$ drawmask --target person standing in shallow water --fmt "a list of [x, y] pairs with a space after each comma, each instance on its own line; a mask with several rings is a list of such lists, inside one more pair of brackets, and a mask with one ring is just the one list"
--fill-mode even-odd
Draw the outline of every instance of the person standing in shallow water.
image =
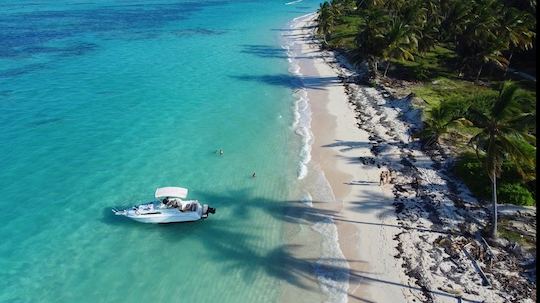
[[254, 172], [253, 171], [252, 178], [255, 178], [256, 177], [256, 173]]

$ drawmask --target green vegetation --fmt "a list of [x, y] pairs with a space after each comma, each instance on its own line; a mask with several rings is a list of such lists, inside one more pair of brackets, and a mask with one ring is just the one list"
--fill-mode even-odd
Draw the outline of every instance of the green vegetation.
[[[528, 182], [524, 183], [522, 178], [517, 171], [517, 168], [509, 161], [505, 161], [502, 166], [502, 172], [498, 180], [497, 194], [501, 201], [512, 204], [531, 206], [535, 204], [532, 189], [528, 187]], [[490, 180], [482, 164], [474, 153], [469, 152], [461, 155], [454, 167], [454, 173], [467, 183], [473, 192], [478, 198], [487, 200], [491, 198], [491, 185]]]
[[454, 68], [460, 74], [466, 73], [478, 80], [487, 64], [504, 69], [510, 64], [514, 52], [531, 49], [535, 40], [536, 2], [523, 3], [506, 0], [451, 0], [447, 1], [433, 0], [357, 0], [331, 0], [320, 5], [318, 21], [318, 32], [327, 46], [335, 48], [346, 48], [356, 62], [367, 61], [371, 76], [376, 76], [379, 61], [385, 61], [387, 68], [392, 61], [413, 61], [417, 55], [425, 54], [444, 45], [452, 49], [446, 54], [455, 60]]
[[443, 102], [449, 100], [464, 99], [472, 96], [490, 94], [495, 96], [496, 91], [488, 87], [479, 86], [469, 81], [461, 80], [454, 80], [443, 77], [440, 77], [428, 82], [418, 84], [411, 87], [411, 91], [415, 93], [415, 95], [423, 99], [431, 106], [436, 106]]
[[502, 219], [499, 226], [498, 231], [501, 237], [508, 240], [512, 242], [518, 243], [520, 245], [525, 248], [531, 248], [535, 249], [536, 245], [536, 242], [534, 237], [530, 235], [524, 234], [512, 226], [512, 221], [507, 219]]
[[535, 82], [519, 81], [506, 81], [512, 76], [507, 71], [510, 64], [522, 66], [517, 58], [512, 59], [514, 54], [534, 60], [536, 32], [536, 1], [490, 0], [407, 0], [333, 0], [321, 4], [318, 19], [318, 33], [325, 47], [341, 50], [355, 64], [367, 64], [368, 72], [364, 81], [370, 83], [387, 76], [412, 82], [411, 91], [427, 102], [423, 109], [424, 127], [416, 136], [423, 140], [425, 148], [432, 148], [442, 143], [449, 144], [462, 152], [455, 170], [477, 196], [485, 200], [492, 199], [493, 217], [492, 235], [496, 236], [497, 228], [496, 207], [498, 198], [501, 202], [525, 205], [534, 205], [536, 196], [535, 182], [536, 148], [536, 103]]
[[[488, 109], [472, 105], [465, 113], [465, 119], [480, 131], [472, 137], [469, 142], [476, 152], [488, 173], [492, 183], [492, 205], [493, 209], [492, 236], [496, 238], [497, 230], [497, 178], [501, 175], [502, 165], [505, 160], [510, 160], [521, 174], [524, 167], [535, 165], [535, 148], [536, 138], [532, 135], [536, 117], [535, 113], [524, 113], [519, 109], [520, 99], [518, 88], [514, 83], [504, 83], [497, 98], [484, 100], [480, 104], [490, 104]], [[532, 100], [526, 103], [532, 103]], [[484, 157], [480, 157], [483, 153]]]

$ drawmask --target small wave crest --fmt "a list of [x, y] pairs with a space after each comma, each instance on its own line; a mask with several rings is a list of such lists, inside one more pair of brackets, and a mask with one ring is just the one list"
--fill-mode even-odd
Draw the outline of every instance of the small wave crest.
[[301, 21], [306, 18], [310, 18], [316, 15], [317, 14], [316, 12], [312, 12], [298, 17], [293, 18], [291, 22], [289, 22], [290, 27], [293, 28], [297, 27], [297, 23], [303, 22]]
[[285, 3], [285, 5], [290, 5], [302, 2], [304, 0], [296, 0], [294, 1], [293, 1]]
[[298, 87], [293, 94], [295, 98], [294, 109], [294, 119], [292, 127], [294, 131], [301, 139], [300, 158], [298, 172], [298, 179], [302, 179], [305, 178], [308, 172], [308, 164], [311, 160], [311, 146], [313, 139], [313, 135], [311, 131], [311, 109], [309, 103], [308, 93], [303, 84], [301, 69], [295, 53], [296, 42], [286, 39], [282, 46], [288, 57], [289, 67], [288, 72], [296, 77], [291, 80], [293, 85]]
[[298, 172], [298, 179], [304, 179], [308, 172], [308, 164], [311, 160], [311, 148], [313, 137], [311, 130], [311, 109], [309, 105], [309, 101], [306, 89], [303, 88], [296, 91], [295, 94], [296, 100], [294, 108], [294, 119], [292, 127], [293, 127], [294, 131], [301, 139], [300, 160]]
[[339, 239], [337, 229], [332, 218], [327, 217], [321, 221], [316, 223], [311, 227], [322, 235], [322, 250], [320, 259], [316, 263], [315, 272], [322, 289], [328, 297], [327, 302], [334, 302], [343, 303], [347, 302], [347, 293], [349, 286], [349, 266], [339, 246]]

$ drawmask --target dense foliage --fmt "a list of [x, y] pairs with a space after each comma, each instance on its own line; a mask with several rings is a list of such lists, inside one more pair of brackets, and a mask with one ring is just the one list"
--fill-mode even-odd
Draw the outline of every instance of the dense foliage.
[[[462, 157], [455, 170], [479, 198], [492, 200], [493, 214], [492, 236], [497, 234], [497, 201], [525, 205], [535, 204], [535, 189], [534, 184], [536, 177], [536, 105], [535, 94], [525, 92], [522, 85], [507, 81], [498, 82], [504, 79], [514, 53], [529, 51], [535, 47], [536, 1], [487, 0], [332, 0], [321, 4], [318, 17], [318, 32], [325, 47], [343, 49], [355, 63], [367, 63], [368, 71], [366, 80], [370, 83], [379, 77], [379, 70], [384, 70], [383, 77], [387, 75], [390, 64], [408, 66], [409, 80], [418, 81], [432, 80], [415, 89], [438, 95], [435, 100], [426, 100], [428, 105], [424, 108], [424, 127], [416, 136], [421, 138], [426, 148], [437, 146], [448, 133], [455, 140], [449, 144], [466, 143], [461, 150], [472, 152], [476, 157]], [[454, 92], [443, 89], [438, 91], [427, 88], [438, 83], [451, 83], [456, 88]], [[483, 79], [483, 85], [476, 84], [487, 66], [489, 77]], [[492, 78], [494, 71], [499, 71], [499, 79]], [[381, 62], [386, 63], [383, 69], [379, 66]]]
[[[528, 95], [523, 93], [515, 83], [504, 81], [497, 95], [487, 94], [469, 98], [453, 100], [432, 108], [429, 113], [429, 119], [425, 119], [425, 126], [420, 135], [430, 144], [438, 143], [438, 139], [444, 134], [449, 132], [450, 128], [467, 127], [472, 130], [468, 144], [476, 152], [478, 166], [469, 164], [458, 167], [458, 172], [475, 193], [485, 198], [485, 187], [483, 182], [474, 178], [491, 181], [491, 189], [493, 213], [492, 235], [496, 237], [497, 229], [497, 204], [500, 198], [503, 202], [527, 205], [534, 204], [532, 195], [523, 185], [527, 182], [535, 179], [536, 155], [536, 131], [535, 124], [536, 118], [535, 101], [528, 98]], [[513, 180], [505, 180], [502, 186], [497, 187], [497, 183], [503, 173], [503, 166], [505, 162], [509, 163], [515, 172]]]
[[[510, 161], [506, 161], [502, 166], [502, 171], [497, 189], [497, 194], [500, 200], [505, 203], [520, 205], [526, 205], [530, 206], [535, 204], [534, 190], [533, 186], [535, 182], [530, 182], [524, 183], [522, 178], [517, 171], [516, 167]], [[454, 173], [462, 179], [469, 187], [476, 197], [488, 201], [491, 197], [491, 185], [489, 177], [474, 153], [466, 153], [460, 156], [454, 168]]]
[[372, 78], [377, 74], [379, 60], [387, 61], [386, 72], [391, 59], [406, 60], [414, 60], [415, 55], [428, 51], [442, 43], [451, 45], [458, 56], [458, 69], [462, 72], [479, 77], [486, 64], [492, 64], [504, 69], [509, 64], [513, 51], [530, 49], [534, 45], [536, 21], [534, 14], [536, 10], [536, 2], [491, 0], [391, 0], [333, 0], [322, 3], [319, 12], [319, 32], [326, 44], [344, 15], [356, 15], [359, 19], [356, 30], [353, 52], [357, 62], [367, 61]]

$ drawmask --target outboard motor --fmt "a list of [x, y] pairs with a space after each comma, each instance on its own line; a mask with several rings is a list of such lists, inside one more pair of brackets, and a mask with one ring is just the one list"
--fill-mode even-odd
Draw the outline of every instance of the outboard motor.
[[216, 209], [208, 206], [208, 205], [204, 204], [206, 205], [203, 205], [202, 217], [205, 218], [207, 218], [209, 213], [211, 214], [215, 214]]

